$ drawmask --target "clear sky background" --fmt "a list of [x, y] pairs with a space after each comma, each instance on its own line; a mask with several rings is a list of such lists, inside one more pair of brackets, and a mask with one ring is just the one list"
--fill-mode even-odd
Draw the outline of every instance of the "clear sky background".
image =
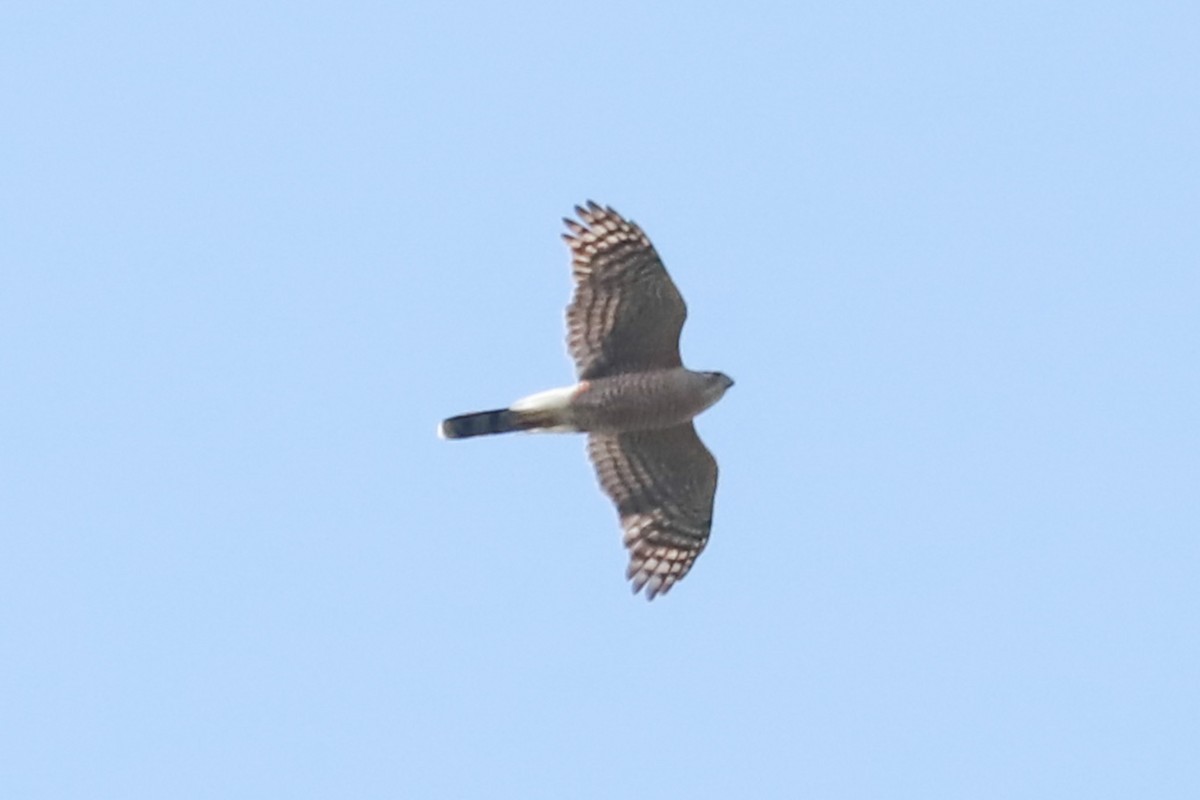
[[[1200, 798], [1200, 6], [1194, 3], [530, 3], [6, 3], [0, 14], [0, 796], [7, 798], [727, 798]], [[588, 197], [614, 206], [647, 229], [691, 306], [683, 353], [691, 367], [727, 371], [738, 384], [697, 426], [722, 465], [711, 544], [685, 582], [652, 604], [629, 594], [615, 513], [596, 486], [580, 437], [511, 437], [448, 443], [434, 437], [437, 420], [571, 381], [561, 318], [571, 285], [559, 218]]]

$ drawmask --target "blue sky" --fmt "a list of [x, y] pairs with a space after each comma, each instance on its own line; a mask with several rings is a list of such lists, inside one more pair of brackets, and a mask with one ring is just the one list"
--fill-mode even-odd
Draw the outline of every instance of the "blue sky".
[[[1200, 796], [1200, 496], [1200, 11], [1192, 3], [440, 4], [8, 3], [1, 12], [0, 322], [0, 796], [16, 798], [496, 797], [1189, 798]], [[629, 595], [616, 519], [574, 437], [509, 437], [449, 443], [434, 437], [436, 421], [570, 381], [561, 316], [571, 285], [559, 218], [588, 197], [614, 206], [648, 230], [691, 307], [682, 347], [691, 367], [727, 371], [738, 384], [697, 426], [722, 465], [711, 545], [683, 584], [653, 604]]]

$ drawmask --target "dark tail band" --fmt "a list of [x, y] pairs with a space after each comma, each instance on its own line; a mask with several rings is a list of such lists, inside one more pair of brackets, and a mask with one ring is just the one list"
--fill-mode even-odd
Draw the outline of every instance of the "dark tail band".
[[440, 437], [447, 439], [456, 439], [526, 430], [537, 426], [536, 420], [509, 409], [496, 410], [460, 415], [444, 420], [439, 427]]

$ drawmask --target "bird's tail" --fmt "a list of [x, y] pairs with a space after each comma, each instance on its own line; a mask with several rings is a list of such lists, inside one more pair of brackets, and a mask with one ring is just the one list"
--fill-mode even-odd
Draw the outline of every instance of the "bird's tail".
[[439, 437], [446, 439], [456, 439], [518, 431], [566, 432], [579, 430], [571, 422], [569, 409], [570, 401], [579, 392], [579, 387], [569, 386], [537, 393], [521, 399], [508, 408], [461, 415], [449, 418], [441, 422], [438, 429]]
[[538, 418], [536, 414], [508, 409], [499, 409], [453, 416], [441, 422], [438, 432], [442, 439], [456, 439], [536, 429], [544, 425], [545, 421]]

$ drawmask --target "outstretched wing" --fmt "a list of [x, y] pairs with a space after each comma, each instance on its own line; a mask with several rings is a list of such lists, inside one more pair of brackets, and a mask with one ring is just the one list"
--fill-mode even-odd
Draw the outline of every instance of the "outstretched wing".
[[718, 471], [715, 459], [698, 437], [692, 422], [668, 428], [613, 434], [589, 434], [588, 451], [602, 487], [617, 506], [630, 558], [627, 574], [635, 593], [644, 587], [648, 599], [668, 592], [673, 585], [684, 577], [706, 545], [710, 531]]
[[679, 337], [686, 315], [686, 306], [645, 232], [610, 208], [603, 208], [589, 200], [587, 208], [575, 207], [581, 222], [567, 218], [563, 219], [570, 233], [562, 234], [571, 249], [575, 292], [567, 309], [568, 347], [581, 380], [642, 370], [680, 366]]

